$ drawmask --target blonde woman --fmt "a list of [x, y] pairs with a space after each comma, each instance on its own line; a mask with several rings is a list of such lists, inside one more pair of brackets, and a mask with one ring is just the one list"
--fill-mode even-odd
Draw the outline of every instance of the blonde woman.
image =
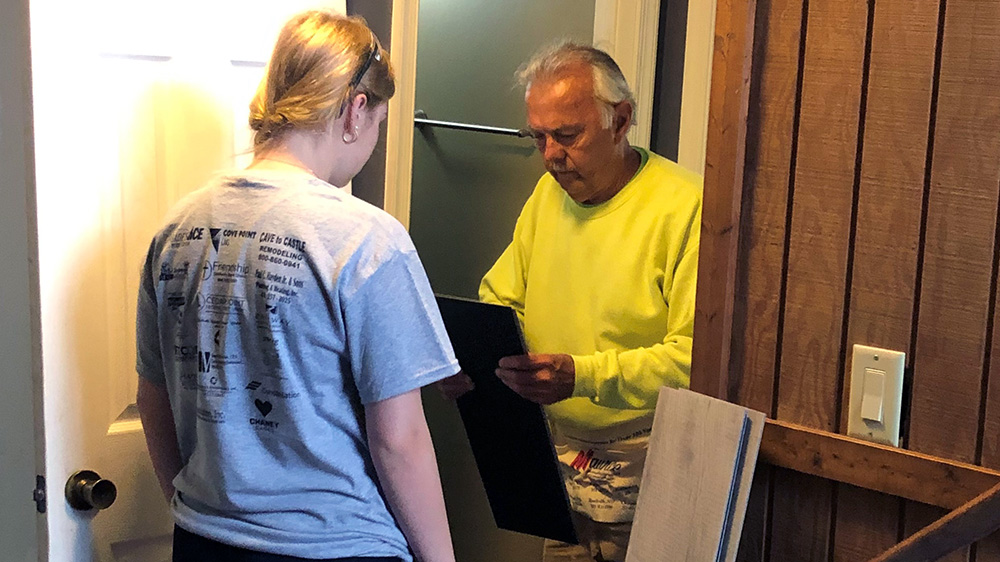
[[138, 403], [153, 464], [176, 521], [174, 561], [411, 560], [454, 561], [435, 457], [423, 413], [418, 389], [459, 371], [420, 261], [404, 228], [384, 212], [340, 191], [370, 157], [395, 84], [387, 54], [362, 19], [312, 10], [292, 18], [280, 33], [268, 69], [249, 110], [254, 132], [254, 160], [246, 170], [222, 175], [178, 204], [150, 246], [139, 291], [137, 329], [139, 388]]

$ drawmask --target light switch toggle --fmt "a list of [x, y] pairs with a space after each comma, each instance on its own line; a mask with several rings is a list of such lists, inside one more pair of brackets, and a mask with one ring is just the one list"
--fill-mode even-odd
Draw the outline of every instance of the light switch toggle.
[[861, 407], [861, 415], [864, 420], [880, 423], [884, 421], [883, 415], [884, 393], [886, 373], [884, 370], [869, 368], [865, 368], [864, 375], [862, 404]]

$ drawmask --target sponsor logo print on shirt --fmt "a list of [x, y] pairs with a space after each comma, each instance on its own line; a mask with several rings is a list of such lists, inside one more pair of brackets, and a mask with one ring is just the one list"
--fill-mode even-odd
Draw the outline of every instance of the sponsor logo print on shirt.
[[195, 298], [195, 304], [197, 308], [208, 312], [227, 313], [236, 313], [242, 310], [248, 310], [247, 299], [235, 296], [223, 294], [202, 294], [198, 293]]
[[211, 369], [211, 365], [212, 353], [209, 351], [200, 351], [198, 354], [198, 361], [199, 365], [198, 370], [201, 373], [209, 373]]
[[220, 242], [220, 235], [223, 229], [217, 228], [210, 228], [210, 235], [213, 247], [218, 253]]
[[174, 352], [175, 360], [180, 362], [193, 361], [199, 358], [199, 349], [197, 345], [174, 345]]
[[259, 399], [255, 399], [254, 403], [256, 407], [261, 414], [265, 417], [272, 411], [273, 407], [272, 403], [268, 401], [263, 401]]
[[217, 409], [197, 408], [196, 413], [198, 419], [206, 422], [218, 424], [225, 423], [225, 412]]
[[260, 381], [258, 381], [254, 380], [247, 384], [245, 388], [249, 390], [254, 391], [260, 388], [262, 384]]
[[249, 272], [249, 266], [238, 263], [225, 263], [218, 261], [211, 261], [204, 264], [202, 268], [202, 280], [207, 280], [214, 277], [223, 281], [227, 281], [231, 282], [236, 279], [246, 279]]
[[184, 262], [183, 265], [175, 266], [169, 263], [161, 263], [159, 279], [161, 281], [169, 281], [178, 278], [183, 278], [187, 276], [189, 268], [188, 262]]
[[250, 426], [257, 430], [272, 432], [277, 429], [280, 423], [276, 421], [264, 419], [273, 411], [273, 404], [269, 401], [254, 399], [254, 405], [262, 417], [250, 417], [249, 422]]

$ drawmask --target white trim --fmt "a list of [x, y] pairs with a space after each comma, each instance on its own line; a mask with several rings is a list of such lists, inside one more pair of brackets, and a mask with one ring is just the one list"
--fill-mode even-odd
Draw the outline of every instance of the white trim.
[[689, 0], [680, 119], [678, 149], [678, 163], [687, 168], [700, 174], [704, 174], [707, 139], [709, 104], [714, 45], [716, 9], [717, 0]]
[[[47, 560], [48, 514], [38, 514], [31, 499], [36, 475], [45, 474], [45, 453], [40, 349], [38, 278], [38, 241], [35, 208], [35, 187], [33, 171], [33, 141], [28, 0], [14, 0], [0, 4], [0, 74], [0, 168], [3, 172], [3, 186], [0, 190], [0, 260], [4, 267], [4, 279], [0, 287], [0, 323], [4, 328], [0, 341], [4, 390], [0, 398], [0, 423], [3, 427], [0, 445], [0, 542], [4, 560]], [[49, 513], [62, 509], [61, 496], [51, 493], [57, 487], [49, 483]]]
[[408, 228], [409, 224], [412, 175], [416, 71], [419, 0], [393, 0], [392, 10], [390, 55], [396, 78], [396, 94], [390, 99], [388, 111], [384, 203], [384, 209]]
[[594, 45], [606, 51], [615, 59], [632, 89], [638, 106], [633, 127], [629, 133], [630, 143], [648, 148], [651, 136], [653, 100], [657, 50], [660, 0], [595, 0]]

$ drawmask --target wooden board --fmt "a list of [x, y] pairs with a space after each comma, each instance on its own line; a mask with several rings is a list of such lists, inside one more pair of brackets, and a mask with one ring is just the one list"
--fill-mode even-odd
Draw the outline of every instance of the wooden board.
[[835, 481], [849, 484], [949, 509], [957, 508], [1000, 481], [1000, 471], [950, 460], [775, 420], [767, 420], [759, 457], [762, 462]]
[[[949, 513], [872, 560], [870, 562], [908, 562], [916, 559], [936, 560], [956, 551], [960, 551], [970, 544], [987, 537], [1000, 527], [1000, 483], [983, 493], [968, 503]], [[986, 549], [980, 548], [974, 556], [983, 555], [983, 560], [996, 560], [995, 556], [991, 557]]]
[[765, 418], [764, 414], [694, 392], [663, 387], [660, 392], [642, 480], [642, 492], [639, 497], [626, 560], [630, 562], [649, 562], [675, 560], [708, 561], [734, 560]]
[[[906, 507], [906, 512], [904, 533], [904, 537], [908, 537], [919, 531], [947, 514], [947, 511], [922, 504], [912, 503], [908, 503]], [[967, 562], [969, 559], [969, 547], [966, 547], [952, 553], [938, 560], [937, 562]], [[986, 562], [982, 560], [979, 562]]]
[[[917, 269], [938, 18], [940, 0], [884, 0], [875, 4], [865, 113], [863, 153], [858, 194], [847, 341], [845, 347], [843, 404], [849, 404], [851, 351], [855, 343], [903, 351], [909, 360]], [[835, 527], [833, 560], [866, 560], [894, 545], [898, 537], [900, 499], [851, 486], [842, 486], [839, 491]], [[846, 433], [848, 408], [842, 407], [839, 429]]]

